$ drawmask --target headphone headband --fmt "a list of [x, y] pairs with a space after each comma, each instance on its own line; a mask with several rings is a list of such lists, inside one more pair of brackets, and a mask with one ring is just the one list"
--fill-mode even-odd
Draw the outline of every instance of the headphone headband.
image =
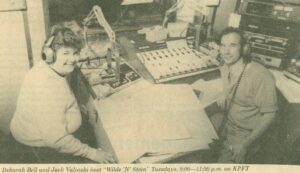
[[51, 36], [44, 45], [46, 47], [50, 47], [55, 37], [56, 36]]
[[55, 57], [54, 52], [51, 47], [52, 44], [55, 38], [55, 36], [51, 36], [46, 42], [43, 47], [42, 54], [42, 58], [46, 63], [50, 64], [54, 62], [55, 60], [54, 61]]

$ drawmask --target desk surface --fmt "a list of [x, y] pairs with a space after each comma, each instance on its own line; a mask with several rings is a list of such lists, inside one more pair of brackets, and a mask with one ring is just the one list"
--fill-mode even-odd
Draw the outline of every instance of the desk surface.
[[[290, 85], [290, 83], [290, 82], [294, 82], [293, 81], [286, 82], [287, 78], [284, 77], [280, 71], [273, 71], [271, 70], [274, 75], [276, 80], [276, 84], [278, 88], [283, 94], [287, 99], [290, 102], [300, 102], [300, 99], [298, 100], [299, 97], [296, 98], [297, 94], [291, 94], [290, 89], [285, 85]], [[209, 80], [216, 79], [220, 77], [220, 73], [217, 71], [213, 72], [197, 75], [189, 77], [167, 82], [169, 84], [180, 84], [184, 83], [187, 84], [191, 84], [195, 82], [196, 80], [200, 79]], [[128, 63], [134, 67], [137, 72], [143, 76], [146, 80], [151, 81], [151, 77], [147, 70], [146, 71], [142, 63], [136, 59], [136, 56], [134, 51], [132, 52], [127, 52], [125, 59]], [[139, 161], [142, 162], [169, 162], [171, 158], [172, 159], [191, 154], [190, 152], [182, 152], [178, 153], [165, 155], [162, 155], [155, 158], [153, 156], [152, 158], [148, 157], [141, 158]], [[131, 47], [130, 42], [126, 42], [122, 44], [129, 47], [129, 49], [133, 49], [135, 48]], [[299, 88], [298, 84], [296, 85], [293, 83], [292, 84], [294, 87]], [[110, 149], [112, 149], [112, 146], [110, 146]]]
[[121, 163], [130, 163], [146, 153], [150, 152], [153, 155], [168, 154], [192, 151], [200, 149], [207, 149], [210, 142], [218, 137], [213, 127], [201, 106], [191, 87], [187, 85], [154, 85], [149, 83], [139, 82], [111, 96], [96, 103], [104, 128], [107, 133], [115, 152]]
[[283, 75], [282, 71], [274, 70], [270, 70], [273, 74], [275, 78], [276, 82], [276, 85], [279, 90], [282, 94], [287, 100], [290, 103], [300, 103], [300, 84], [288, 78]]

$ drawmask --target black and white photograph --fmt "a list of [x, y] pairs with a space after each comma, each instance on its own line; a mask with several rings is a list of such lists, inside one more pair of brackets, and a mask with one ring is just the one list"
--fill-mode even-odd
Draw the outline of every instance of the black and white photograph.
[[[248, 172], [249, 165], [264, 169], [264, 165], [282, 167], [296, 171], [300, 166], [300, 0], [0, 0], [0, 172], [192, 172]], [[65, 168], [44, 170], [13, 168], [17, 164], [30, 165], [34, 164], [95, 165], [102, 165], [98, 170], [89, 170]], [[104, 167], [102, 164], [111, 165], [154, 165], [143, 168], [131, 167], [121, 171], [116, 168]], [[205, 167], [205, 165], [225, 165], [225, 167]], [[182, 167], [172, 167], [180, 164], [192, 166]]]

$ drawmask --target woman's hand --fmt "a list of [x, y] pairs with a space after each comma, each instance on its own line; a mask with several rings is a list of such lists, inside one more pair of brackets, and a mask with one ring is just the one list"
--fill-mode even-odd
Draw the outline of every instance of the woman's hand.
[[104, 151], [100, 149], [97, 149], [96, 156], [94, 160], [95, 161], [101, 163], [106, 163], [104, 164], [112, 163], [116, 163], [116, 162], [111, 154]]

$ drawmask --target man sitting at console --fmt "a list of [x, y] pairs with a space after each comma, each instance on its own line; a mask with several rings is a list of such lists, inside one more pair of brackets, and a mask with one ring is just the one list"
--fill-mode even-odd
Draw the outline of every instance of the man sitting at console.
[[251, 61], [248, 44], [239, 29], [227, 27], [221, 34], [219, 41], [220, 46], [219, 51], [220, 55], [224, 62], [224, 64], [221, 68], [221, 75], [223, 82], [224, 90], [217, 102], [220, 107], [224, 109], [225, 118], [221, 126], [220, 133], [221, 138], [224, 139], [224, 144], [218, 161], [221, 163], [258, 163], [269, 162], [267, 161], [262, 161], [262, 155], [258, 153], [266, 152], [265, 145], [271, 142], [272, 137], [269, 132], [276, 119], [276, 115], [278, 110], [275, 83], [273, 76], [265, 67], [258, 63]]

